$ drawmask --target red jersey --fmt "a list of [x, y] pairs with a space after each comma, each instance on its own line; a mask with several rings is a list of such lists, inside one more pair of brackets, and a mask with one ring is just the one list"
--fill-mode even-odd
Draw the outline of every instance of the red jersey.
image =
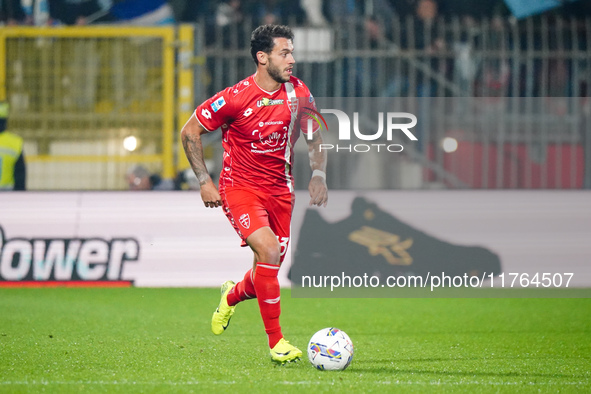
[[293, 147], [300, 134], [300, 120], [297, 115], [303, 110], [302, 106], [315, 107], [314, 99], [309, 90], [302, 81], [292, 76], [289, 82], [283, 83], [278, 90], [271, 92], [265, 91], [257, 85], [253, 75], [236, 84], [218, 93], [197, 107], [194, 115], [206, 130], [212, 131], [221, 127], [224, 152], [219, 184], [220, 190], [229, 187], [245, 187], [276, 195], [293, 192], [293, 178], [292, 173]]

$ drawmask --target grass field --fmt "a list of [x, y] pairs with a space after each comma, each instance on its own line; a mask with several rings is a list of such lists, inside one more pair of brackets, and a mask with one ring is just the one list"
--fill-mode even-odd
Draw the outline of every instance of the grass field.
[[219, 289], [75, 289], [55, 288], [51, 289], [0, 289], [0, 392], [226, 392], [331, 392], [336, 391], [369, 392], [400, 391], [423, 392], [437, 390], [460, 392], [591, 392], [591, 299], [296, 299], [286, 290], [282, 298], [282, 325], [286, 338], [304, 350], [312, 333], [321, 328], [335, 326], [347, 332], [355, 344], [355, 356], [349, 368], [342, 372], [317, 371], [306, 361], [279, 367], [271, 364], [256, 301], [240, 304], [227, 331], [218, 338], [210, 333], [210, 317], [219, 299]]

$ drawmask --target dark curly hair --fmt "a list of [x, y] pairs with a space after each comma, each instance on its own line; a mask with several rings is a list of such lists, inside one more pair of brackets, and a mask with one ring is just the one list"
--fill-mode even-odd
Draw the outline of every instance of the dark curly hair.
[[293, 41], [294, 35], [290, 27], [283, 25], [276, 25], [269, 24], [260, 26], [254, 30], [251, 36], [251, 55], [256, 65], [259, 63], [256, 56], [257, 52], [261, 51], [267, 53], [271, 53], [274, 46], [274, 38], [285, 38]]

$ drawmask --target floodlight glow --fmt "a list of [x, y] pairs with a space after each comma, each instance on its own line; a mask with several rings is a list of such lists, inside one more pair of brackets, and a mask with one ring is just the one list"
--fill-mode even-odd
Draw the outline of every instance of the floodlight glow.
[[442, 142], [442, 146], [443, 150], [447, 153], [451, 153], [456, 151], [458, 147], [458, 142], [455, 138], [449, 137], [445, 137]]
[[123, 141], [123, 146], [126, 150], [131, 152], [135, 151], [138, 145], [138, 141], [136, 137], [134, 136], [127, 136]]

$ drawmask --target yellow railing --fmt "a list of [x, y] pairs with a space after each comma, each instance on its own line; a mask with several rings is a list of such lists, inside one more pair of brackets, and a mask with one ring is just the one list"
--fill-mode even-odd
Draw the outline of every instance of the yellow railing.
[[[185, 54], [178, 59], [192, 59], [192, 26], [142, 27], [99, 26], [46, 28], [18, 27], [0, 29], [0, 59], [6, 59], [0, 62], [0, 100], [9, 100], [11, 107], [8, 127], [25, 138], [25, 152], [28, 168], [28, 189], [66, 190], [103, 189], [115, 190], [126, 188], [125, 173], [131, 164], [142, 164], [166, 178], [173, 178], [178, 169], [186, 164], [181, 161], [182, 153], [178, 151], [178, 125], [176, 121], [184, 122], [192, 110], [193, 102], [192, 69], [177, 60], [177, 50]], [[134, 137], [138, 147], [134, 150], [124, 148], [123, 142], [126, 137]]]

